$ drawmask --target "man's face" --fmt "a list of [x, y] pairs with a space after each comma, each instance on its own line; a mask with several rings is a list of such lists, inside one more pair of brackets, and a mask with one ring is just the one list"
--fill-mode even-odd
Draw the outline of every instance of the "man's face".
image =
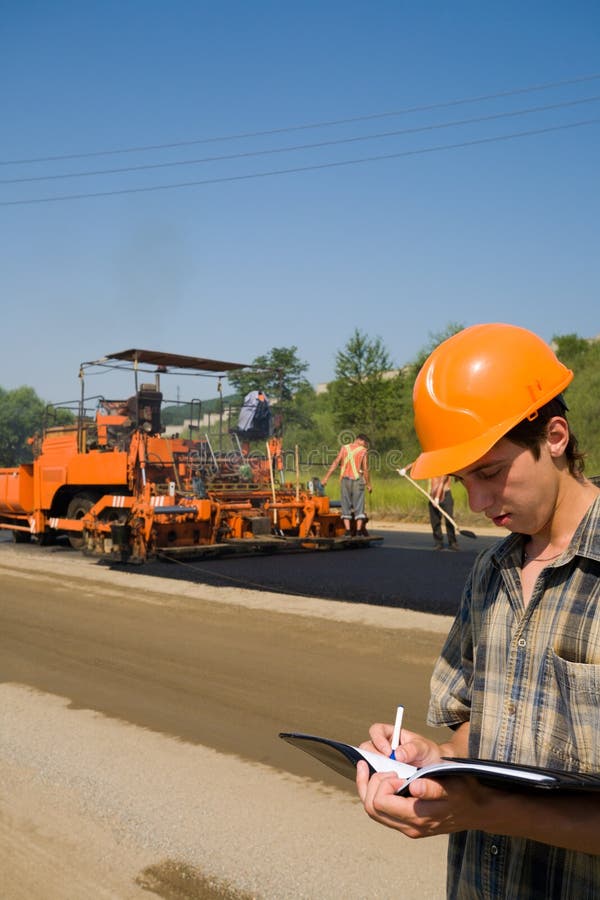
[[531, 451], [503, 438], [486, 454], [474, 464], [454, 473], [466, 488], [470, 507], [475, 512], [482, 512], [499, 527], [504, 527], [513, 532], [536, 534], [548, 523], [556, 506], [558, 494], [558, 483], [555, 466], [546, 442], [542, 443], [540, 459], [536, 460]]

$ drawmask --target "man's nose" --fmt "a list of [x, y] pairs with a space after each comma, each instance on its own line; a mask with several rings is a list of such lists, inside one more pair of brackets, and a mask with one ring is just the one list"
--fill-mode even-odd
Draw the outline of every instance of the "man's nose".
[[484, 512], [490, 506], [492, 501], [490, 489], [484, 483], [478, 482], [465, 483], [467, 493], [469, 506], [472, 511], [476, 513]]

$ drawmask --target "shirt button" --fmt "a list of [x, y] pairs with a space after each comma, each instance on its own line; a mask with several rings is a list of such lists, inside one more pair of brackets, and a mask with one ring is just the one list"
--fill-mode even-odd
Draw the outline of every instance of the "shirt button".
[[499, 850], [499, 849], [496, 845], [492, 845], [490, 848], [490, 854], [494, 856], [498, 854]]
[[518, 646], [521, 647], [525, 647], [527, 646], [527, 642], [526, 639], [522, 638], [518, 640]]

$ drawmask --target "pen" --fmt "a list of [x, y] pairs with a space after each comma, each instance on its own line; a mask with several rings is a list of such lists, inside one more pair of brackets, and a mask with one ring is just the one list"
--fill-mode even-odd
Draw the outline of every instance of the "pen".
[[397, 709], [395, 723], [391, 742], [392, 752], [390, 756], [391, 759], [395, 759], [395, 751], [400, 744], [401, 730], [404, 708], [403, 706], [398, 706]]

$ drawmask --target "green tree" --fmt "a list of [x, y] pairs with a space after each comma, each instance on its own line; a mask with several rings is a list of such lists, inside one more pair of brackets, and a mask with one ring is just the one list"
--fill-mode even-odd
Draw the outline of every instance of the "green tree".
[[0, 466], [12, 466], [31, 460], [31, 449], [26, 440], [37, 431], [41, 431], [45, 405], [32, 388], [24, 386], [13, 390], [6, 391], [0, 387]]
[[591, 342], [574, 334], [559, 336], [554, 336], [552, 340], [552, 344], [559, 359], [566, 365], [574, 371], [578, 370], [585, 366], [588, 353], [593, 346]]
[[36, 433], [41, 433], [49, 416], [53, 424], [65, 424], [73, 421], [73, 414], [68, 409], [57, 409], [46, 404], [31, 387], [23, 386], [12, 390], [7, 391], [0, 387], [0, 466], [15, 466], [32, 460], [32, 449], [27, 440]]
[[398, 419], [398, 407], [401, 401], [403, 382], [402, 373], [395, 372], [392, 360], [381, 338], [372, 338], [356, 329], [343, 349], [337, 352], [335, 369], [336, 379], [329, 387], [334, 424], [341, 431], [366, 432], [380, 451], [392, 440], [392, 423]]
[[306, 409], [306, 404], [296, 404], [296, 397], [315, 394], [305, 375], [310, 365], [298, 357], [298, 347], [274, 347], [266, 354], [256, 357], [251, 365], [251, 369], [228, 374], [229, 383], [238, 391], [240, 403], [248, 392], [259, 390], [264, 390], [272, 403], [276, 406], [276, 415], [280, 415], [286, 429], [292, 425], [310, 427], [311, 421]]
[[586, 473], [593, 475], [600, 475], [600, 341], [581, 338], [573, 334], [553, 337], [553, 342], [558, 356], [564, 364], [573, 370], [575, 378], [565, 392], [565, 399], [568, 405], [568, 420], [576, 436], [580, 447], [586, 453]]
[[301, 388], [310, 386], [305, 374], [310, 366], [298, 358], [298, 350], [297, 346], [272, 348], [269, 353], [256, 357], [251, 365], [251, 369], [229, 373], [228, 378], [231, 385], [237, 390], [241, 397], [245, 396], [248, 392], [262, 389], [274, 400], [285, 403], [291, 401], [295, 393]]

